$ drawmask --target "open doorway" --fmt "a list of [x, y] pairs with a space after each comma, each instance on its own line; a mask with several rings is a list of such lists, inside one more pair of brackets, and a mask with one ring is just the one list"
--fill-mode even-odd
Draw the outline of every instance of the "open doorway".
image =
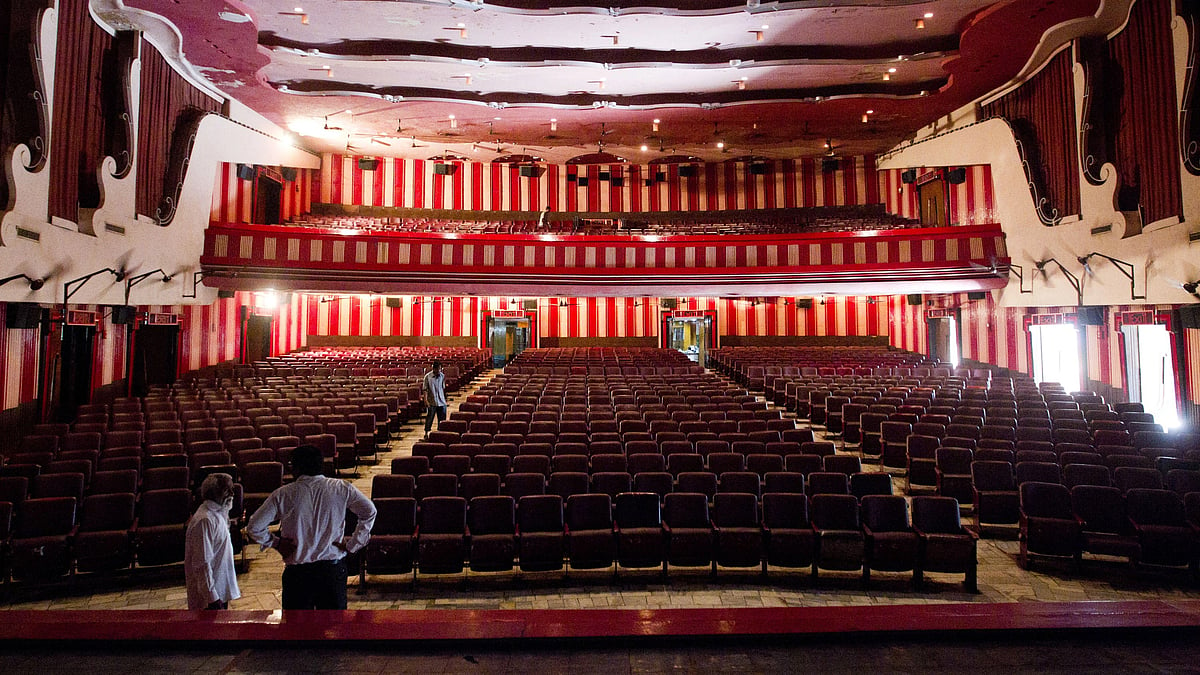
[[699, 315], [670, 316], [665, 319], [666, 339], [668, 347], [682, 352], [692, 361], [702, 365], [706, 363], [707, 353], [712, 337], [712, 316], [703, 314]]
[[95, 325], [64, 325], [62, 331], [60, 358], [58, 366], [58, 393], [55, 409], [55, 420], [59, 422], [74, 422], [78, 407], [90, 401], [92, 390], [92, 379], [96, 329]]
[[1126, 379], [1129, 401], [1141, 401], [1146, 412], [1153, 414], [1154, 420], [1168, 430], [1179, 425], [1179, 414], [1173, 363], [1172, 336], [1165, 325], [1155, 324], [1121, 325], [1125, 351]]
[[528, 317], [512, 318], [488, 317], [486, 321], [486, 333], [489, 346], [492, 352], [492, 365], [496, 368], [501, 368], [511, 361], [523, 351], [531, 346], [532, 334], [532, 322]]
[[958, 310], [929, 310], [927, 314], [927, 325], [929, 338], [930, 356], [943, 363], [947, 363], [954, 367], [960, 365], [961, 339]]
[[1033, 375], [1036, 382], [1058, 382], [1069, 392], [1082, 390], [1079, 332], [1074, 323], [1059, 323], [1046, 325], [1029, 325], [1032, 351]]
[[142, 325], [134, 334], [132, 369], [130, 376], [130, 391], [133, 396], [144, 397], [152, 385], [171, 385], [176, 380], [178, 365], [178, 347], [179, 325]]
[[253, 363], [265, 360], [272, 355], [271, 343], [273, 316], [250, 314], [247, 318], [245, 329], [243, 363]]

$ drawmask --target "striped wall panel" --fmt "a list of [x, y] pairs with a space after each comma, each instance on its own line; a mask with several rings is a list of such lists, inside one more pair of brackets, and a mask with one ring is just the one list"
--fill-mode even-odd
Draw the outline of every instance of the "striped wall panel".
[[237, 358], [240, 350], [240, 299], [236, 297], [229, 299], [219, 299], [211, 305], [155, 305], [140, 307], [139, 310], [160, 313], [173, 313], [180, 316], [180, 350], [179, 355], [180, 371], [185, 372], [216, 365]]
[[[209, 222], [230, 223], [251, 223], [252, 217], [253, 181], [243, 180], [237, 177], [237, 163], [219, 163], [217, 169]], [[298, 215], [309, 213], [311, 209], [314, 176], [319, 172], [301, 168], [296, 171], [296, 181], [284, 181], [281, 191], [280, 219], [286, 221]]]
[[1195, 405], [1200, 406], [1200, 329], [1188, 328], [1185, 332], [1185, 344], [1186, 384], [1190, 402]]
[[[966, 181], [961, 185], [947, 185], [948, 221], [951, 225], [974, 225], [998, 222], [995, 211], [994, 190], [990, 165], [966, 166]], [[901, 177], [904, 169], [878, 170], [879, 189], [888, 212], [912, 219], [920, 219], [919, 192], [914, 184], [903, 184]], [[917, 174], [921, 173], [924, 169], [916, 168]]]
[[40, 329], [7, 329], [5, 321], [10, 305], [6, 303], [0, 303], [0, 345], [3, 349], [3, 366], [0, 378], [0, 408], [7, 410], [36, 399], [40, 362], [39, 346], [40, 342]]
[[[679, 166], [623, 165], [548, 165], [540, 178], [519, 178], [516, 165], [469, 162], [453, 162], [460, 168], [451, 176], [433, 174], [433, 161], [390, 158], [378, 158], [378, 168], [370, 172], [360, 169], [357, 156], [330, 153], [323, 157], [319, 201], [333, 204], [438, 209], [622, 212], [728, 210], [869, 204], [881, 202], [874, 155], [843, 158], [837, 171], [825, 173], [815, 159], [783, 160], [769, 163], [766, 174], [751, 174], [746, 163], [716, 163], [703, 165], [694, 177], [679, 176]], [[623, 186], [599, 179], [602, 172], [623, 178]], [[585, 187], [579, 185], [578, 177], [589, 178]]]

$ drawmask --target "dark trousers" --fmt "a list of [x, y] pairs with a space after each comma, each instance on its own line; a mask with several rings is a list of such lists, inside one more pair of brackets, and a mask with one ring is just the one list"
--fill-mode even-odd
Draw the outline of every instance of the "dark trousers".
[[286, 610], [293, 609], [347, 609], [347, 568], [344, 558], [336, 561], [324, 561], [286, 566], [282, 578], [282, 608]]
[[440, 430], [440, 423], [446, 419], [446, 406], [440, 406], [428, 405], [425, 422], [425, 430], [428, 434], [432, 427], [434, 417], [437, 416], [439, 428]]

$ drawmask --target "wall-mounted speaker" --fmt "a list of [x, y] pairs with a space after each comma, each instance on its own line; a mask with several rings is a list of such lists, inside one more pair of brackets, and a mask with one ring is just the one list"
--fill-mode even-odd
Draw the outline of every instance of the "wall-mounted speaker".
[[966, 181], [966, 169], [962, 167], [947, 170], [946, 175], [948, 183], [955, 185], [964, 184]]
[[1077, 311], [1079, 324], [1087, 326], [1105, 326], [1105, 308], [1102, 306], [1086, 306], [1084, 307], [1079, 307]]
[[579, 176], [576, 181], [577, 185], [581, 187], [587, 187], [589, 180], [586, 176]]
[[6, 329], [29, 329], [38, 328], [42, 312], [40, 305], [33, 303], [10, 303], [6, 304], [5, 323]]
[[796, 307], [800, 309], [812, 309], [813, 305], [813, 301], [812, 298], [800, 298], [796, 300]]
[[567, 182], [576, 182], [578, 177], [574, 174], [568, 174], [566, 177]]
[[695, 165], [681, 165], [678, 170], [679, 176], [682, 177], [696, 177], [699, 172], [699, 167]]
[[644, 186], [649, 187], [653, 185], [655, 180], [648, 178], [643, 181]]
[[298, 172], [296, 168], [283, 166], [280, 171], [283, 180], [290, 182], [294, 182], [297, 178]]
[[601, 181], [609, 181], [612, 177], [610, 172], [606, 171], [600, 171], [597, 178]]
[[241, 180], [254, 180], [256, 173], [256, 171], [253, 165], [239, 164], [237, 166], [237, 177]]
[[624, 187], [625, 181], [624, 177], [613, 177], [610, 182], [613, 187]]
[[373, 171], [377, 170], [379, 161], [378, 159], [370, 158], [359, 158], [358, 163], [358, 169], [365, 171]]
[[667, 176], [666, 172], [660, 171], [656, 171], [654, 179], [657, 182], [667, 182]]
[[824, 158], [821, 165], [823, 173], [828, 173], [836, 172], [839, 167], [839, 160], [836, 158]]
[[235, 291], [223, 289], [219, 289], [216, 296], [220, 299], [233, 299], [235, 296]]
[[397, 297], [385, 297], [385, 307], [392, 309], [397, 309], [402, 307], [402, 303], [401, 298]]
[[984, 300], [988, 297], [988, 293], [985, 291], [975, 291], [967, 293], [968, 300], [976, 301], [980, 300]]
[[764, 175], [767, 173], [768, 165], [764, 163], [753, 163], [749, 165], [749, 173], [752, 175]]
[[134, 323], [136, 319], [136, 308], [131, 306], [113, 306], [111, 313], [111, 321], [113, 325], [130, 325]]
[[535, 299], [527, 299], [523, 301], [523, 309], [527, 311], [536, 311], [538, 308], [538, 301]]
[[534, 165], [523, 165], [519, 167], [519, 177], [536, 178], [542, 176], [545, 171], [545, 167]]
[[911, 306], [918, 306], [923, 304], [923, 294], [909, 294], [906, 296], [907, 304]]
[[661, 298], [661, 308], [663, 309], [672, 310], [676, 308], [678, 302], [676, 298]]
[[434, 166], [434, 175], [455, 175], [459, 165], [442, 163], [436, 163]]
[[901, 173], [901, 179], [902, 183], [906, 184], [910, 184], [915, 183], [916, 177], [916, 169], [907, 169]]

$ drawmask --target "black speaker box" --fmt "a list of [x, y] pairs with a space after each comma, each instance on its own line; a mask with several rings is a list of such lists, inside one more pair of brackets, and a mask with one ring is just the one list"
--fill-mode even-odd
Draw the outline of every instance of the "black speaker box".
[[597, 178], [601, 181], [608, 181], [612, 178], [610, 172], [604, 171], [600, 171]]
[[959, 167], [947, 171], [946, 175], [948, 183], [955, 185], [966, 183], [966, 172], [965, 168]]
[[111, 313], [111, 321], [113, 325], [130, 325], [134, 323], [136, 318], [136, 308], [131, 306], [113, 306]]
[[1101, 326], [1105, 325], [1105, 308], [1102, 306], [1087, 306], [1085, 307], [1079, 307], [1077, 311], [1079, 323], [1086, 326]]
[[237, 166], [237, 177], [242, 180], [251, 180], [255, 179], [256, 171], [253, 165], [239, 164]]
[[699, 167], [694, 165], [681, 165], [678, 170], [679, 176], [684, 177], [694, 177], [698, 175], [699, 171]]
[[6, 305], [5, 323], [6, 329], [33, 329], [39, 326], [42, 312], [40, 305], [33, 303], [10, 303]]
[[586, 187], [588, 184], [588, 178], [584, 176], [579, 176], [576, 181], [578, 186], [582, 187]]
[[908, 306], [909, 305], [914, 306], [918, 306], [923, 304], [923, 296], [920, 294], [910, 294], [906, 296]]
[[235, 291], [231, 290], [220, 289], [217, 293], [217, 297], [221, 299], [231, 299], [235, 297]]
[[677, 298], [661, 298], [661, 307], [664, 309], [672, 310], [676, 308], [677, 304]]
[[577, 180], [577, 175], [573, 174], [568, 174], [566, 178], [567, 182], [576, 182]]
[[654, 179], [657, 182], [667, 182], [667, 176], [666, 172], [660, 171], [656, 171]]
[[648, 178], [643, 181], [644, 186], [649, 187], [653, 185], [654, 184], [654, 180]]
[[434, 166], [434, 175], [455, 175], [458, 168], [458, 166], [454, 164], [436, 163]]
[[523, 165], [519, 167], [519, 176], [523, 177], [534, 178], [542, 176], [545, 170], [545, 167], [534, 165]]
[[402, 303], [401, 298], [397, 297], [385, 297], [385, 306], [392, 309], [397, 309], [402, 307]]
[[988, 297], [988, 293], [985, 291], [976, 291], [967, 293], [968, 300], [976, 301], [979, 300], [984, 300]]
[[915, 182], [916, 178], [916, 169], [909, 169], [902, 172], [901, 177], [901, 181], [905, 184], [911, 184]]
[[811, 309], [813, 306], [813, 300], [810, 298], [801, 298], [796, 300], [796, 307], [800, 309]]
[[375, 171], [378, 167], [379, 160], [377, 159], [360, 158], [358, 161], [358, 169], [365, 171]]
[[749, 164], [749, 173], [752, 175], [766, 175], [768, 166], [764, 163]]
[[823, 173], [829, 173], [837, 171], [839, 164], [838, 158], [824, 158], [821, 165]]
[[523, 306], [524, 310], [529, 311], [536, 311], [538, 307], [538, 301], [535, 299], [527, 299], [523, 301]]
[[290, 182], [294, 182], [296, 180], [298, 173], [297, 169], [290, 167], [281, 167], [280, 172], [283, 180]]
[[611, 179], [611, 185], [614, 187], [624, 187], [625, 181], [624, 177], [615, 177]]

